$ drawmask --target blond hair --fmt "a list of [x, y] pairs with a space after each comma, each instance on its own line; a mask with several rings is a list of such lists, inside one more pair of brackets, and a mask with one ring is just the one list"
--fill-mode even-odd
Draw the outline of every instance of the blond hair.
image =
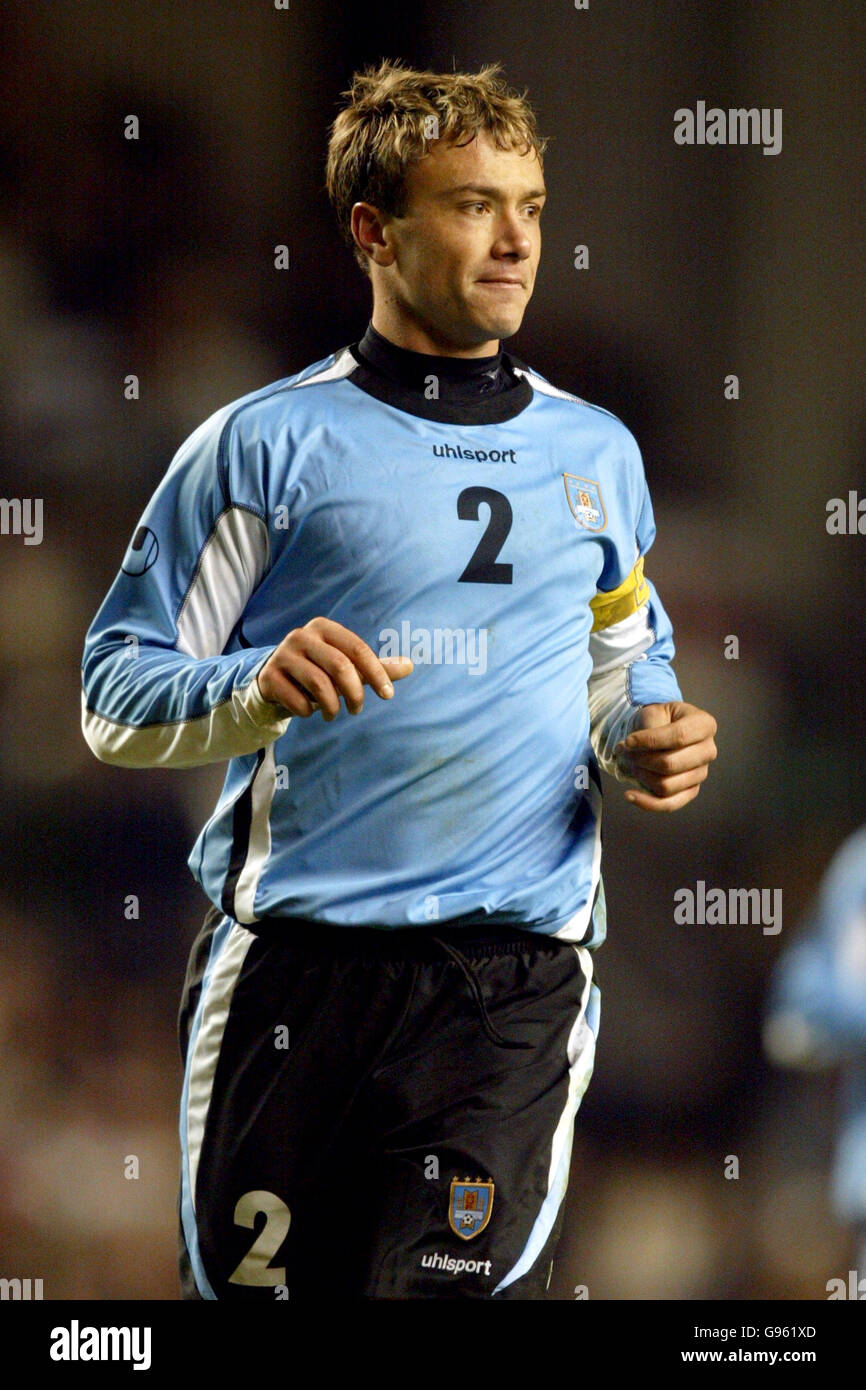
[[424, 157], [433, 139], [466, 144], [481, 130], [486, 131], [498, 148], [536, 154], [541, 162], [548, 140], [539, 136], [535, 114], [523, 95], [508, 87], [501, 75], [501, 64], [487, 64], [477, 74], [416, 71], [385, 59], [379, 66], [354, 75], [350, 89], [342, 94], [349, 100], [332, 125], [328, 145], [326, 185], [341, 232], [363, 270], [369, 275], [367, 256], [355, 242], [351, 230], [351, 210], [356, 201], [369, 202], [387, 216], [403, 216], [406, 205], [405, 176], [410, 163]]

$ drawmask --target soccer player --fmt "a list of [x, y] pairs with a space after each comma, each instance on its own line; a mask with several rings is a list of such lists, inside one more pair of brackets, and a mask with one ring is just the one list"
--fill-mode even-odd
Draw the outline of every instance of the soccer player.
[[87, 636], [83, 666], [83, 732], [98, 758], [126, 767], [187, 766], [229, 760], [223, 792], [188, 861], [212, 904], [191, 955], [181, 1012], [181, 1271], [186, 1298], [541, 1298], [549, 1282], [568, 1176], [575, 1113], [591, 1075], [600, 1004], [591, 955], [606, 933], [600, 858], [601, 768], [626, 781], [638, 808], [672, 812], [695, 798], [715, 753], [713, 717], [684, 702], [672, 670], [672, 627], [643, 566], [655, 529], [638, 445], [620, 420], [558, 388], [500, 346], [519, 329], [539, 266], [544, 147], [530, 106], [491, 65], [474, 74], [417, 72], [390, 62], [356, 76], [331, 132], [326, 177], [338, 220], [372, 286], [372, 319], [360, 340], [217, 411], [183, 444], [137, 527], [119, 573]]

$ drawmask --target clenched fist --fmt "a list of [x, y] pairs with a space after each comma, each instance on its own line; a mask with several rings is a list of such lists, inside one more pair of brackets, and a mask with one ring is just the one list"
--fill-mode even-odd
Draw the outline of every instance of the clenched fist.
[[645, 810], [675, 811], [698, 796], [701, 783], [706, 779], [710, 764], [717, 756], [715, 738], [717, 723], [711, 714], [684, 701], [643, 705], [634, 730], [616, 749], [620, 767], [646, 790], [626, 792], [626, 799]]

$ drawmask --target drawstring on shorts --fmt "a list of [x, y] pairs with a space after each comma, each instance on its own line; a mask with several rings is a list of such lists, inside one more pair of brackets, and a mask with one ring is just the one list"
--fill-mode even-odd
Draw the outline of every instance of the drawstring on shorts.
[[436, 942], [461, 971], [467, 983], [478, 1010], [483, 1029], [487, 1036], [495, 1045], [509, 1049], [532, 1049], [532, 1044], [525, 1041], [507, 1039], [494, 1026], [487, 1011], [480, 985], [474, 971], [458, 949], [436, 936], [431, 936], [431, 940]]
[[[435, 959], [434, 945], [458, 967], [468, 987], [485, 1034], [496, 1046], [511, 1050], [528, 1050], [533, 1048], [533, 1043], [507, 1038], [495, 1028], [488, 1014], [479, 980], [464, 951], [475, 956], [523, 951], [534, 938], [524, 929], [508, 924], [495, 928], [481, 926], [481, 936], [477, 935], [478, 923], [467, 924], [462, 950], [441, 936], [420, 929], [351, 927], [292, 917], [263, 917], [245, 929], [265, 939], [282, 941], [294, 948], [306, 949], [317, 954], [332, 952], [346, 953], [362, 958], [366, 955], [404, 960], [419, 959]], [[536, 946], [556, 949], [560, 943], [545, 935], [535, 935]], [[463, 935], [462, 928], [458, 933], [454, 923], [459, 919], [450, 919], [440, 925], [439, 930]]]

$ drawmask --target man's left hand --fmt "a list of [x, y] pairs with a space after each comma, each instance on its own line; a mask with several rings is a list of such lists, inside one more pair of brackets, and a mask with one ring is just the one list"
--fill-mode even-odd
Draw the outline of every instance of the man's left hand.
[[647, 790], [629, 790], [625, 798], [643, 809], [655, 811], [675, 811], [695, 798], [708, 774], [709, 764], [718, 756], [714, 738], [718, 725], [711, 714], [683, 701], [643, 705], [632, 733], [615, 747], [619, 767]]

